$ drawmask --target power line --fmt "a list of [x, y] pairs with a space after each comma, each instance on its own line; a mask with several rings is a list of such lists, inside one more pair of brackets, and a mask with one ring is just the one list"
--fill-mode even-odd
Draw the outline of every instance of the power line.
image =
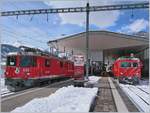
[[[77, 7], [73, 8], [62, 8], [46, 9], [42, 9], [26, 10], [10, 11], [1, 12], [1, 16], [10, 16], [25, 15], [30, 15], [41, 14], [56, 13], [70, 13], [85, 12], [87, 11], [87, 8], [85, 7]], [[104, 11], [108, 10], [106, 11], [119, 10], [123, 10], [134, 9], [149, 8], [149, 3], [147, 2], [142, 2], [144, 3], [140, 3], [124, 4], [111, 5], [97, 6], [90, 6], [89, 8], [89, 12], [100, 11]]]
[[[15, 39], [18, 38], [18, 35], [14, 34], [10, 32], [7, 32], [7, 36], [9, 36], [11, 38]], [[27, 41], [27, 40], [23, 40], [23, 41], [22, 40], [17, 40], [17, 41], [21, 41], [22, 42], [25, 44], [25, 43], [30, 43], [31, 41], [30, 41], [29, 40]], [[43, 42], [35, 41], [41, 44]], [[40, 46], [40, 48], [45, 49]], [[43, 43], [44, 45], [45, 43]], [[24, 42], [26, 42], [24, 43]], [[19, 37], [20, 38], [20, 37]]]
[[[30, 27], [26, 25], [21, 23], [13, 18], [13, 20], [14, 20], [21, 25], [26, 27]], [[43, 34], [41, 34], [33, 29], [32, 30], [37, 36], [38, 34], [41, 35], [43, 38]], [[33, 20], [33, 16], [30, 18], [30, 22], [32, 17]], [[31, 29], [30, 28], [30, 30], [31, 30]]]
[[[17, 33], [14, 29], [13, 32], [12, 31], [13, 28], [9, 27], [11, 26], [6, 26], [5, 24], [4, 28], [5, 27], [4, 29], [8, 31], [9, 32], [13, 33], [17, 35], [18, 35], [18, 31]], [[38, 41], [44, 43], [47, 41], [43, 41], [32, 38], [34, 37], [29, 36], [22, 34], [24, 35], [19, 35], [27, 38], [30, 38], [36, 41]], [[2, 26], [4, 25], [0, 24]], [[3, 30], [3, 26], [2, 28]], [[9, 29], [11, 30], [8, 30]], [[35, 32], [35, 34], [36, 34], [36, 33]], [[37, 36], [36, 35], [36, 37], [37, 37]], [[39, 36], [38, 35], [38, 37], [39, 37]]]
[[39, 40], [37, 40], [31, 37], [23, 35], [20, 35], [21, 37], [18, 36], [18, 33], [13, 32], [6, 29], [2, 29], [2, 32], [4, 32], [14, 35], [17, 39], [22, 37], [30, 39], [40, 43], [46, 43], [46, 42]]

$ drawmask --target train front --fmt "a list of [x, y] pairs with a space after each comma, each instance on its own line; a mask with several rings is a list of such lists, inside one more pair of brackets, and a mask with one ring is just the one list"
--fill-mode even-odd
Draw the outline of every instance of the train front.
[[28, 86], [32, 86], [33, 82], [34, 79], [30, 79], [33, 78], [35, 78], [36, 75], [38, 75], [36, 68], [36, 57], [31, 55], [21, 55], [17, 53], [10, 53], [9, 55], [8, 53], [7, 60], [5, 74], [5, 84], [8, 88], [10, 90], [14, 91], [20, 88], [22, 88]]
[[118, 79], [119, 77], [119, 82], [124, 83], [138, 84], [141, 77], [141, 71], [142, 65], [141, 61], [137, 58], [119, 58], [119, 59], [115, 61], [113, 69], [114, 74]]

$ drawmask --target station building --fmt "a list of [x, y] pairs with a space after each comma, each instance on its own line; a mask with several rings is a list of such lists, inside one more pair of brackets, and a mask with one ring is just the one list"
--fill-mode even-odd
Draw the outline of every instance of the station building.
[[[136, 36], [118, 33], [107, 31], [89, 31], [89, 58], [90, 62], [95, 62], [99, 64], [100, 65], [104, 64], [111, 65], [118, 57], [122, 56], [126, 56], [132, 54], [130, 53], [134, 53], [134, 55], [142, 60], [143, 64], [143, 68], [142, 75], [144, 77], [148, 77], [149, 75], [149, 39], [148, 37]], [[48, 43], [48, 45], [49, 45], [54, 42], [55, 42], [57, 46], [60, 51], [64, 51], [64, 47], [65, 49], [65, 51], [72, 51], [73, 53], [73, 54], [86, 56], [86, 34], [85, 32], [81, 32], [83, 33], [76, 34], [69, 36], [68, 36], [54, 40], [50, 40]]]

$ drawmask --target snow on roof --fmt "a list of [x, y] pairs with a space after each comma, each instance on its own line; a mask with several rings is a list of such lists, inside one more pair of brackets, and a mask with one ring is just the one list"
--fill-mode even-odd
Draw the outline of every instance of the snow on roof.
[[129, 58], [121, 57], [116, 60], [141, 60], [139, 58], [135, 58], [134, 56], [134, 58], [130, 57]]
[[41, 98], [37, 98], [33, 100], [21, 107], [19, 107], [12, 111], [13, 112], [89, 112], [91, 104], [97, 93], [98, 89], [99, 88], [85, 88], [81, 87], [67, 86], [69, 87], [65, 87], [61, 88], [58, 90], [53, 94], [48, 97]]
[[9, 52], [8, 55], [17, 55], [19, 53], [17, 52]]

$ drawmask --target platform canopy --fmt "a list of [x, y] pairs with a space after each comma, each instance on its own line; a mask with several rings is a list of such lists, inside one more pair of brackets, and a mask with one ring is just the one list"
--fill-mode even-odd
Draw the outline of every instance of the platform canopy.
[[[109, 49], [123, 48], [136, 47], [143, 47], [147, 46], [148, 48], [149, 42], [149, 38], [147, 38], [136, 36], [129, 35], [118, 33], [106, 31], [90, 31], [89, 34], [89, 50], [92, 51], [101, 51]], [[51, 40], [48, 42], [48, 46], [49, 45], [54, 42], [56, 42], [58, 46], [59, 50], [63, 51], [65, 47], [66, 52], [68, 50], [70, 50], [77, 51], [86, 53], [85, 52], [86, 44], [86, 33], [84, 32], [81, 33], [69, 36], [54, 40]]]

